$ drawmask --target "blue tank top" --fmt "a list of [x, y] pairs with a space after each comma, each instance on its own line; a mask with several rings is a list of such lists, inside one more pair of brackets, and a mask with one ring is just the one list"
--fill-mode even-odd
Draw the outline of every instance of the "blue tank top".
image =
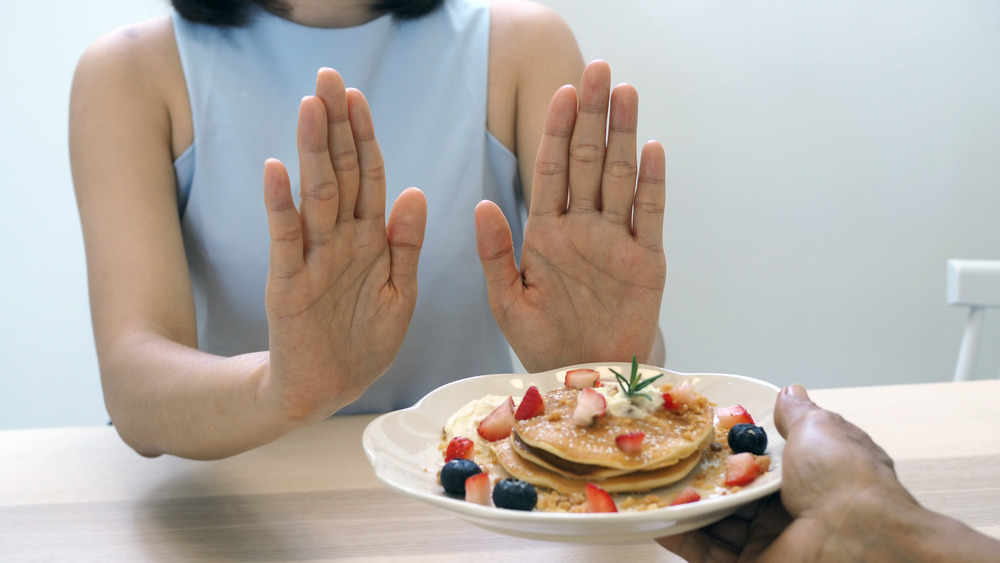
[[339, 70], [347, 85], [362, 90], [370, 104], [387, 174], [387, 207], [409, 185], [423, 189], [428, 201], [427, 231], [418, 271], [419, 295], [409, 332], [391, 369], [342, 413], [385, 411], [410, 406], [432, 389], [451, 381], [476, 374], [511, 372], [510, 351], [489, 310], [484, 279], [475, 249], [474, 207], [482, 198], [498, 203], [511, 223], [516, 249], [521, 248], [522, 216], [515, 156], [486, 130], [489, 29], [489, 5], [481, 0], [447, 0], [441, 8], [418, 20], [397, 21], [387, 14], [359, 27], [340, 29], [309, 28], [262, 12], [246, 27], [229, 29], [193, 24], [174, 14], [173, 22], [191, 105], [195, 143], [175, 161], [182, 228], [195, 295], [200, 349], [227, 356], [268, 349], [264, 296], [268, 265], [269, 239], [262, 193], [262, 174], [264, 159], [275, 156], [287, 165], [297, 202], [299, 188], [296, 146], [297, 109], [302, 96], [314, 93], [316, 71], [323, 66]]

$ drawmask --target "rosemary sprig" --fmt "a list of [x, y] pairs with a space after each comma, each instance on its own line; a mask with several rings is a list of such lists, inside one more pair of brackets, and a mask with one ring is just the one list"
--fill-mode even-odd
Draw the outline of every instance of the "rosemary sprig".
[[648, 394], [642, 391], [654, 381], [662, 376], [662, 373], [650, 378], [645, 379], [640, 381], [639, 376], [637, 359], [633, 354], [630, 378], [628, 379], [613, 369], [609, 369], [615, 375], [622, 390], [629, 399], [639, 396], [649, 399], [652, 399]]

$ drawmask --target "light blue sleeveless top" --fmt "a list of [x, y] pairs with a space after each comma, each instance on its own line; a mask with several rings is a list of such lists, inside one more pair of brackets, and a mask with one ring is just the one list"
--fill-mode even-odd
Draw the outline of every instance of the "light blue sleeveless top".
[[522, 218], [515, 157], [486, 130], [489, 23], [489, 4], [479, 0], [447, 0], [438, 11], [417, 20], [400, 22], [387, 15], [361, 26], [347, 29], [311, 29], [263, 12], [249, 26], [232, 30], [193, 24], [174, 14], [173, 22], [191, 104], [195, 142], [175, 163], [183, 234], [195, 293], [200, 349], [227, 356], [268, 349], [268, 335], [264, 301], [270, 242], [262, 193], [262, 165], [267, 157], [278, 157], [288, 167], [296, 199], [299, 190], [296, 145], [297, 110], [302, 96], [314, 93], [317, 69], [325, 66], [339, 70], [347, 85], [362, 90], [370, 104], [387, 172], [387, 207], [409, 185], [423, 189], [428, 201], [427, 232], [418, 270], [419, 298], [405, 342], [392, 368], [343, 413], [383, 411], [410, 406], [432, 389], [459, 378], [486, 373], [505, 373], [513, 369], [509, 349], [489, 311], [484, 279], [475, 249], [474, 207], [482, 198], [498, 203], [511, 223], [516, 249], [521, 249]]

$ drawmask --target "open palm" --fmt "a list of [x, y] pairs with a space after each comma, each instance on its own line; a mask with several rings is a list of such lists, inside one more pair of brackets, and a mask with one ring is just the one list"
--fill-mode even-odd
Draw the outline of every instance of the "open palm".
[[295, 210], [287, 170], [275, 159], [265, 165], [265, 198], [272, 241], [266, 299], [270, 341], [270, 380], [267, 386], [293, 418], [316, 419], [324, 417], [357, 398], [368, 385], [388, 369], [401, 345], [415, 307], [417, 263], [426, 221], [426, 204], [423, 194], [412, 188], [399, 196], [386, 223], [384, 165], [376, 139], [368, 105], [360, 91], [345, 88], [341, 76], [331, 69], [322, 69], [317, 80], [317, 95], [304, 98], [299, 108], [298, 146], [301, 182], [300, 210]]
[[532, 372], [585, 361], [628, 361], [635, 355], [646, 362], [657, 334], [659, 310], [664, 286], [666, 267], [662, 241], [665, 189], [665, 158], [661, 144], [649, 141], [643, 148], [637, 171], [636, 161], [637, 92], [627, 84], [610, 89], [610, 67], [598, 60], [585, 68], [579, 98], [574, 87], [565, 85], [553, 96], [537, 157], [520, 269], [515, 261], [509, 226], [497, 205], [483, 201], [476, 209], [477, 242], [494, 317], [524, 366]]

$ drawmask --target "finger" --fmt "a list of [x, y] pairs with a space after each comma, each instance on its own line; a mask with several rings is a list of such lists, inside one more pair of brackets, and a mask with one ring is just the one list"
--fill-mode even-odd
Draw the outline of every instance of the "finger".
[[391, 210], [387, 224], [387, 232], [390, 255], [390, 278], [394, 286], [415, 301], [417, 292], [417, 276], [419, 256], [423, 244], [426, 224], [427, 208], [425, 195], [420, 190], [411, 187], [404, 191], [396, 200]]
[[566, 212], [568, 193], [568, 165], [570, 140], [574, 127], [576, 116], [576, 94], [574, 86], [566, 85], [557, 90], [550, 103], [546, 119], [544, 132], [538, 148], [532, 182], [532, 191], [529, 214], [560, 215]]
[[713, 524], [706, 530], [710, 537], [717, 541], [722, 542], [736, 550], [738, 550], [746, 544], [751, 521], [743, 519], [742, 518], [725, 518]]
[[300, 172], [300, 207], [304, 240], [304, 250], [307, 254], [314, 248], [323, 246], [333, 239], [338, 207], [338, 185], [333, 170], [327, 143], [327, 120], [324, 102], [315, 96], [306, 96], [300, 104], [297, 136]]
[[701, 529], [691, 532], [658, 538], [655, 541], [668, 550], [691, 563], [712, 562], [710, 563], [736, 562], [738, 554], [733, 551], [731, 547], [714, 539]]
[[780, 494], [774, 494], [767, 498], [767, 503], [763, 507], [759, 515], [750, 526], [748, 539], [741, 552], [741, 557], [747, 561], [756, 561], [760, 559], [792, 523], [792, 519], [780, 501]]
[[499, 207], [491, 201], [481, 201], [475, 209], [475, 219], [477, 250], [484, 273], [491, 310], [498, 322], [504, 317], [503, 312], [523, 289], [521, 274], [516, 263], [511, 232], [507, 221]]
[[796, 384], [784, 388], [779, 394], [776, 402], [775, 413], [775, 423], [779, 432], [783, 437], [787, 438], [790, 431], [798, 426], [798, 422], [804, 418], [811, 410], [819, 408], [810, 399], [804, 387]]
[[604, 216], [609, 220], [627, 227], [631, 229], [633, 198], [636, 188], [636, 136], [638, 101], [638, 95], [634, 87], [624, 84], [616, 87], [611, 94], [607, 150], [603, 166], [602, 187], [602, 196], [604, 203]]
[[370, 109], [364, 95], [358, 90], [349, 87], [347, 94], [350, 123], [359, 159], [359, 189], [354, 211], [354, 217], [368, 219], [385, 217], [386, 197], [385, 193], [386, 185], [384, 162], [376, 137]]
[[286, 167], [277, 159], [270, 159], [265, 162], [263, 185], [264, 183], [264, 200], [269, 229], [270, 241], [269, 276], [279, 278], [290, 278], [304, 268], [303, 237], [300, 218], [295, 206], [291, 193], [290, 182]]
[[601, 194], [602, 171], [605, 165], [606, 135], [611, 74], [609, 65], [603, 61], [594, 61], [585, 68], [581, 81], [578, 112], [570, 141], [569, 156], [569, 207], [570, 211], [591, 212], [600, 210], [602, 205]]
[[632, 218], [632, 227], [633, 235], [641, 246], [656, 251], [663, 251], [663, 230], [665, 214], [665, 155], [663, 147], [658, 141], [648, 141], [642, 150]]
[[811, 401], [806, 391], [802, 386], [796, 384], [784, 388], [778, 396], [775, 411], [775, 424], [780, 434], [791, 442], [789, 433], [804, 433], [810, 446], [814, 448], [823, 448], [822, 444], [829, 444], [828, 452], [838, 448], [862, 448], [854, 453], [870, 457], [872, 464], [881, 464], [894, 473], [894, 462], [881, 446], [874, 442], [868, 434], [836, 413], [824, 410]]
[[697, 562], [704, 561], [704, 556], [707, 551], [708, 539], [705, 533], [701, 531], [694, 531], [657, 538], [656, 542], [669, 551], [681, 557], [686, 561], [691, 562]]
[[359, 182], [359, 167], [358, 156], [349, 119], [347, 96], [343, 79], [334, 69], [324, 68], [317, 73], [316, 95], [324, 102], [328, 124], [327, 145], [339, 191], [338, 218], [353, 218]]

